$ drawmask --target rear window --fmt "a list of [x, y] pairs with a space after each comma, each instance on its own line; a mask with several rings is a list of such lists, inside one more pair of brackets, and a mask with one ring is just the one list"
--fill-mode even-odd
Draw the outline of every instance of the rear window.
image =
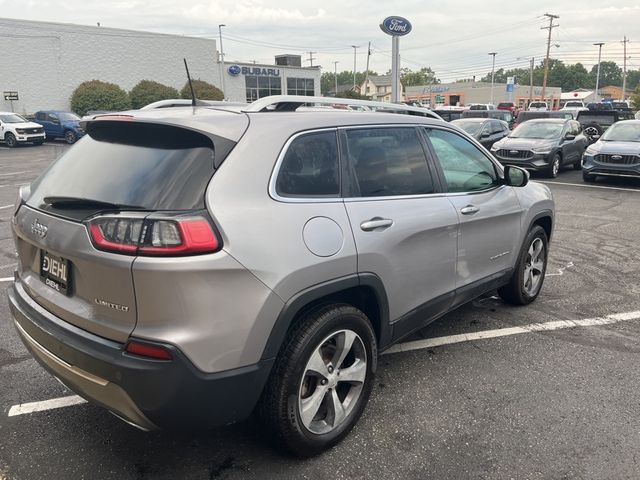
[[89, 126], [88, 134], [52, 165], [32, 184], [30, 197], [26, 203], [35, 208], [50, 209], [45, 203], [46, 197], [69, 197], [130, 206], [151, 210], [180, 210], [201, 209], [205, 207], [204, 195], [206, 187], [214, 172], [214, 144], [209, 137], [190, 130], [165, 125], [103, 121]]
[[596, 123], [602, 125], [612, 125], [615, 121], [615, 117], [613, 113], [610, 115], [605, 114], [595, 115], [587, 113], [580, 112], [578, 116], [578, 120], [583, 124], [590, 123]]

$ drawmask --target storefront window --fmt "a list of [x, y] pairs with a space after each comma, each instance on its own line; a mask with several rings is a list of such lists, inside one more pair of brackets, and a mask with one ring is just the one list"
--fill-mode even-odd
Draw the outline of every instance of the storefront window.
[[315, 94], [314, 79], [310, 78], [287, 78], [287, 94], [291, 95], [295, 95], [314, 96]]
[[282, 92], [282, 83], [280, 77], [270, 76], [253, 76], [245, 75], [246, 93], [246, 98], [247, 102], [252, 102], [260, 98], [272, 95], [280, 95]]

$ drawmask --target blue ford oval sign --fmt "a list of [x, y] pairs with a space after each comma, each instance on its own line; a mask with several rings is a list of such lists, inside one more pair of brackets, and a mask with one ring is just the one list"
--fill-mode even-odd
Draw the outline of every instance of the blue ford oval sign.
[[233, 76], [236, 76], [240, 74], [241, 72], [241, 67], [237, 65], [232, 65], [228, 67], [228, 73]]
[[396, 16], [391, 16], [384, 19], [380, 26], [381, 30], [391, 36], [402, 36], [406, 35], [411, 32], [412, 26], [410, 22], [406, 19], [402, 17]]

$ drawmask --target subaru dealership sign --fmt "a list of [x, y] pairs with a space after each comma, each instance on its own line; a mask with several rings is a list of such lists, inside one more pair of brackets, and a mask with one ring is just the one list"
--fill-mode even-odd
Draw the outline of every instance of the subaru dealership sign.
[[406, 35], [411, 32], [412, 26], [410, 22], [406, 19], [402, 17], [396, 16], [391, 16], [384, 19], [380, 25], [381, 30], [391, 36], [402, 36]]
[[241, 67], [238, 65], [232, 65], [228, 67], [228, 73], [233, 76], [236, 76], [240, 74], [241, 72]]

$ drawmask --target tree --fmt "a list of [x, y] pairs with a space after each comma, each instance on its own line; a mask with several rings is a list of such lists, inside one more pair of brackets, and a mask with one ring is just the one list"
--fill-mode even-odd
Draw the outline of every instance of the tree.
[[175, 88], [150, 80], [141, 80], [129, 93], [132, 108], [137, 109], [154, 102], [162, 100], [179, 98], [179, 93]]
[[[203, 100], [224, 100], [224, 95], [222, 91], [213, 85], [203, 80], [198, 79], [196, 80], [192, 80], [193, 88], [196, 98]], [[191, 92], [189, 82], [186, 82], [180, 92], [181, 97], [184, 99], [191, 99]]]
[[[331, 72], [324, 72], [321, 76], [321, 94], [326, 95], [334, 90], [335, 86], [335, 74]], [[337, 77], [338, 77], [337, 82], [339, 86], [344, 85], [353, 85], [353, 71], [343, 71], [338, 73]], [[359, 86], [363, 83], [366, 76], [366, 72], [356, 72], [356, 85]], [[377, 73], [369, 70], [369, 76], [377, 75]]]
[[580, 63], [569, 65], [566, 68], [565, 76], [560, 85], [564, 91], [571, 91], [580, 88], [591, 88], [591, 78], [586, 68]]
[[[600, 63], [600, 76], [599, 87], [602, 87], [612, 85], [618, 86], [622, 84], [622, 70], [614, 61], [604, 61]], [[598, 66], [596, 63], [591, 70], [591, 76], [593, 79], [593, 84], [595, 85], [597, 76]]]
[[90, 110], [119, 111], [130, 109], [130, 103], [128, 94], [116, 84], [94, 80], [82, 82], [74, 91], [71, 97], [71, 109], [80, 116], [84, 116]]
[[401, 68], [400, 73], [400, 81], [405, 88], [409, 86], [429, 85], [432, 84], [440, 83], [440, 80], [436, 78], [435, 74], [431, 68], [427, 67], [424, 67], [417, 71], [413, 71], [408, 68]]
[[636, 110], [640, 110], [640, 85], [639, 85], [635, 88], [634, 92], [631, 97], [631, 101], [632, 107]]
[[638, 85], [640, 85], [640, 70], [630, 70], [632, 71], [627, 71], [627, 89], [631, 90], [635, 90]]

